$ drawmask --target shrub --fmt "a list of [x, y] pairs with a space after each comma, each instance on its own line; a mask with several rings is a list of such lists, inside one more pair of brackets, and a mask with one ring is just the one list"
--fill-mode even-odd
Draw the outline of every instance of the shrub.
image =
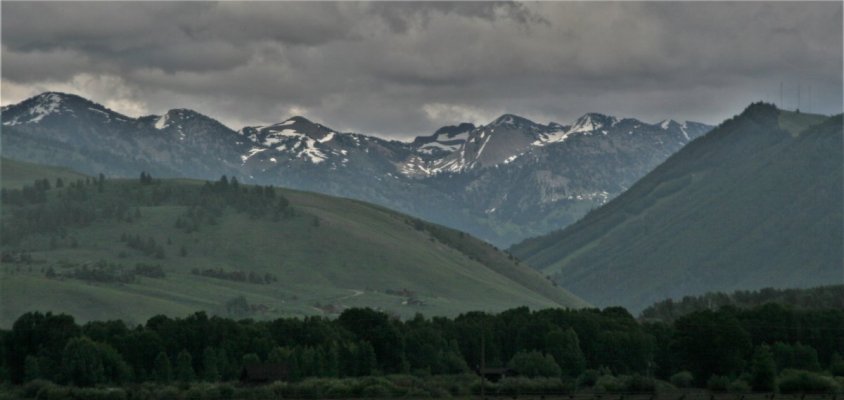
[[156, 399], [165, 399], [169, 400], [171, 399], [176, 400], [181, 398], [181, 393], [176, 387], [172, 386], [166, 386], [156, 390]]
[[328, 398], [347, 398], [355, 396], [355, 387], [352, 381], [345, 379], [330, 379], [323, 383], [324, 386], [322, 390], [323, 397]]
[[298, 398], [309, 399], [317, 399], [322, 397], [323, 389], [325, 385], [325, 380], [318, 378], [308, 378], [296, 384], [294, 390]]
[[36, 394], [36, 399], [41, 400], [59, 400], [72, 399], [71, 392], [70, 388], [54, 385], [49, 386], [45, 386]]
[[[487, 393], [497, 393], [499, 389], [499, 384], [486, 381], [484, 384], [484, 388]], [[470, 390], [471, 394], [476, 395], [480, 395], [481, 391], [481, 382], [478, 380], [476, 380], [470, 384]]]
[[267, 389], [272, 392], [275, 398], [282, 398], [289, 395], [289, 384], [285, 382], [281, 381], [276, 381], [266, 386]]
[[552, 356], [543, 354], [537, 351], [526, 352], [520, 351], [514, 355], [507, 365], [521, 375], [529, 377], [559, 377], [561, 374], [561, 369]]
[[741, 394], [748, 393], [752, 390], [749, 383], [742, 379], [736, 379], [728, 385], [728, 391], [732, 393], [737, 393]]
[[124, 389], [116, 388], [111, 388], [107, 390], [106, 395], [106, 399], [109, 400], [126, 400], [128, 396], [127, 397], [127, 393]]
[[[235, 389], [232, 385], [228, 384], [220, 384], [217, 389], [220, 399], [226, 400], [234, 398]], [[276, 397], [281, 397], [280, 395]]]
[[529, 379], [522, 377], [507, 377], [498, 382], [498, 389], [496, 393], [512, 396], [517, 396], [522, 393], [531, 393], [529, 382]]
[[361, 393], [362, 397], [367, 398], [382, 398], [391, 397], [392, 393], [391, 387], [387, 385], [378, 383], [380, 384], [369, 385], [363, 388]]
[[709, 391], [716, 392], [726, 392], [731, 382], [728, 377], [719, 375], [712, 375], [707, 382], [707, 387]]
[[601, 375], [597, 380], [594, 386], [594, 390], [598, 393], [616, 393], [625, 391], [624, 384], [621, 379], [611, 375]]
[[0, 389], [0, 400], [16, 400], [20, 398], [17, 393], [9, 391], [6, 391], [6, 389]]
[[271, 389], [265, 385], [260, 387], [243, 388], [237, 391], [235, 398], [240, 399], [262, 400], [275, 398]]
[[128, 400], [159, 400], [160, 398], [157, 394], [157, 385], [150, 383], [146, 383], [138, 385], [131, 385], [125, 388], [126, 394]]
[[635, 374], [635, 375], [624, 378], [624, 385], [626, 390], [630, 392], [641, 393], [654, 393], [656, 385], [653, 379], [648, 377], [640, 376], [642, 375]]
[[127, 397], [125, 390], [118, 388], [72, 388], [70, 391], [71, 397], [76, 399], [95, 400], [125, 400]]
[[594, 387], [595, 391], [599, 393], [622, 393], [626, 392], [645, 393], [654, 393], [656, 390], [656, 382], [651, 378], [645, 377], [638, 375], [626, 376], [624, 375], [616, 377], [608, 374], [609, 375], [602, 375], [597, 381]]
[[200, 387], [192, 387], [185, 392], [184, 395], [185, 400], [202, 400], [206, 399], [206, 394], [204, 389]]
[[687, 371], [681, 371], [671, 376], [670, 379], [671, 384], [679, 388], [686, 388], [691, 387], [694, 382], [694, 377], [691, 372]]
[[41, 379], [37, 379], [29, 382], [23, 385], [22, 395], [26, 398], [35, 398], [37, 395], [43, 388], [47, 387], [56, 386], [52, 382], [45, 380]]
[[808, 371], [787, 369], [781, 373], [779, 381], [779, 388], [781, 393], [835, 393], [839, 387], [838, 383], [831, 377]]
[[428, 398], [432, 397], [430, 393], [426, 390], [416, 387], [412, 387], [414, 388], [411, 388], [406, 392], [405, 397], [414, 398]]
[[593, 369], [586, 369], [577, 379], [577, 388], [592, 387], [594, 386], [601, 375], [601, 372], [597, 370]]
[[[428, 395], [422, 397], [439, 398], [450, 398], [451, 394], [450, 390], [442, 387], [437, 386], [435, 387], [430, 387], [426, 389]], [[408, 392], [408, 396], [411, 394]]]

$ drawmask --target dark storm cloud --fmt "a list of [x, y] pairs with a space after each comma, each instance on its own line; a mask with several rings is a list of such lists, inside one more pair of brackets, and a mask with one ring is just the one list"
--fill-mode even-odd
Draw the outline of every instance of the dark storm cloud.
[[126, 113], [160, 113], [171, 107], [189, 107], [219, 118], [236, 129], [242, 124], [274, 122], [301, 113], [339, 129], [408, 137], [461, 121], [485, 122], [506, 111], [543, 121], [567, 122], [585, 112], [594, 111], [655, 121], [665, 118], [698, 120], [715, 123], [740, 111], [752, 100], [778, 100], [780, 80], [786, 83], [786, 107], [797, 107], [797, 85], [803, 86], [803, 108], [811, 85], [813, 110], [826, 113], [842, 112], [842, 3], [813, 3], [591, 3], [429, 2], [253, 3], [181, 3], [63, 2], [59, 3], [4, 3], [2, 9], [2, 100], [5, 105], [46, 89], [78, 92]]

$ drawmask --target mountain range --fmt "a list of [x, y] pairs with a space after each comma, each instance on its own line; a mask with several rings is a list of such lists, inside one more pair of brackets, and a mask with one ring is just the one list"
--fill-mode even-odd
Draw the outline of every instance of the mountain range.
[[2, 156], [18, 160], [67, 167], [88, 174], [104, 173], [112, 177], [135, 177], [143, 170], [157, 177], [187, 177], [213, 180], [224, 174], [248, 183], [277, 185], [367, 201], [468, 232], [500, 247], [571, 224], [588, 212], [615, 197], [691, 140], [712, 129], [706, 124], [668, 120], [656, 124], [593, 113], [586, 114], [569, 124], [541, 124], [508, 113], [481, 127], [468, 123], [442, 127], [429, 136], [420, 136], [407, 143], [359, 133], [341, 132], [299, 116], [266, 126], [251, 126], [234, 130], [209, 117], [188, 109], [174, 109], [163, 114], [131, 118], [76, 95], [48, 92], [2, 109]]
[[[179, 109], [160, 115], [131, 118], [74, 95], [46, 93], [2, 109], [4, 169], [3, 186], [18, 185], [45, 167], [14, 160], [27, 160], [66, 167], [49, 169], [51, 176], [78, 179], [76, 169], [89, 176], [103, 171], [109, 177], [134, 177], [143, 170], [157, 177], [197, 177], [217, 180], [222, 173], [249, 184], [272, 184], [364, 200], [467, 231], [499, 246], [545, 231], [552, 231], [511, 245], [509, 256], [465, 234], [359, 202], [287, 190], [283, 192], [303, 217], [283, 236], [292, 243], [281, 245], [262, 241], [280, 234], [275, 228], [236, 218], [231, 223], [238, 236], [254, 238], [235, 247], [285, 249], [272, 259], [293, 259], [304, 286], [285, 289], [301, 293], [322, 285], [336, 291], [326, 298], [350, 300], [342, 291], [360, 292], [361, 282], [375, 280], [391, 291], [426, 292], [428, 304], [438, 304], [437, 314], [478, 306], [475, 297], [502, 307], [501, 292], [519, 297], [514, 304], [581, 306], [624, 306], [635, 313], [659, 300], [716, 291], [751, 290], [766, 287], [808, 287], [841, 282], [844, 234], [844, 187], [842, 118], [780, 110], [769, 104], [757, 103], [714, 128], [702, 124], [665, 121], [654, 125], [590, 112], [570, 124], [540, 124], [508, 113], [481, 127], [466, 123], [444, 127], [406, 143], [355, 133], [343, 133], [298, 116], [273, 125], [244, 127], [236, 132], [194, 111]], [[169, 265], [182, 274], [185, 266], [245, 258], [260, 272], [278, 269], [241, 251], [218, 253], [228, 231], [212, 222], [211, 247], [200, 249], [207, 259]], [[320, 241], [300, 233], [312, 216], [314, 228], [325, 217], [333, 254], [349, 250], [344, 259], [326, 257]], [[189, 203], [145, 204], [143, 210], [172, 219], [175, 210], [195, 207]], [[483, 267], [505, 276], [472, 282], [454, 278]], [[82, 246], [84, 258], [106, 247], [95, 242]], [[88, 229], [80, 234], [86, 237], [112, 237], [117, 234]], [[144, 225], [144, 232], [168, 232], [167, 225]], [[182, 181], [170, 180], [166, 192], [185, 190]], [[470, 286], [476, 290], [469, 299], [454, 295]], [[44, 254], [58, 257], [73, 254], [49, 248]], [[352, 274], [347, 259], [367, 267]], [[307, 313], [310, 306], [303, 302], [297, 312]], [[432, 259], [444, 270], [429, 270]], [[148, 195], [159, 199], [163, 192], [154, 190]], [[45, 237], [31, 244], [44, 247]], [[434, 283], [427, 272], [441, 277]], [[389, 249], [390, 257], [377, 257]], [[402, 231], [408, 227], [421, 235]]]
[[782, 288], [807, 287], [844, 283], [844, 216], [844, 170], [844, 147], [841, 114], [832, 117], [780, 110], [769, 104], [757, 103], [686, 146], [619, 196], [572, 225], [551, 234], [527, 240], [510, 248], [512, 253], [555, 279], [557, 283], [597, 306], [622, 305], [635, 312], [659, 300], [716, 291], [750, 290], [768, 287]]

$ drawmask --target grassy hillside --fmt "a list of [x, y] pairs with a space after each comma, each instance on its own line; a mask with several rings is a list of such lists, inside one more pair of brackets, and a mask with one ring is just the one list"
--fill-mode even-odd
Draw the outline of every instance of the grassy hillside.
[[512, 252], [546, 274], [552, 274], [562, 286], [598, 306], [617, 304], [637, 311], [658, 300], [711, 291], [727, 291], [768, 287], [804, 287], [835, 283], [844, 281], [842, 219], [842, 116], [828, 118], [784, 112], [763, 104], [754, 104], [741, 115], [725, 122], [707, 135], [692, 142], [616, 199], [564, 230], [526, 241], [513, 247]]
[[84, 179], [85, 175], [76, 172], [65, 168], [59, 167], [47, 166], [4, 158], [0, 158], [0, 184], [4, 188], [21, 188], [26, 185], [31, 185], [34, 180], [48, 178], [53, 184], [57, 178], [68, 182], [80, 179]]
[[331, 315], [351, 306], [369, 306], [404, 316], [416, 314], [452, 315], [469, 310], [501, 310], [522, 304], [533, 308], [586, 305], [533, 270], [512, 260], [506, 254], [470, 236], [362, 202], [296, 191], [184, 180], [104, 180], [92, 179], [89, 184], [76, 182], [59, 189], [32, 188], [22, 191], [3, 191], [2, 281], [0, 291], [0, 325], [7, 326], [20, 314], [29, 310], [50, 310], [71, 313], [82, 321], [117, 317], [138, 323], [155, 314], [182, 315], [199, 309], [234, 317], [268, 318], [289, 315]]

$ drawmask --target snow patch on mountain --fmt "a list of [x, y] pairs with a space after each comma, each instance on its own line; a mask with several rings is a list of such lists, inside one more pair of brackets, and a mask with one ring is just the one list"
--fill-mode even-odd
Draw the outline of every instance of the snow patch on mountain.
[[[35, 103], [25, 112], [17, 116], [10, 121], [3, 122], [3, 125], [10, 126], [21, 124], [38, 123], [46, 117], [52, 114], [59, 113], [62, 109], [62, 96], [57, 93], [45, 93], [38, 96], [33, 99]], [[71, 112], [71, 110], [66, 110]]]
[[241, 155], [241, 158], [242, 164], [245, 164], [249, 159], [255, 155], [265, 151], [269, 149], [265, 148], [260, 148], [256, 147], [251, 149], [250, 149], [246, 155]]
[[324, 137], [318, 140], [321, 143], [325, 143], [330, 141], [334, 139], [335, 133], [336, 132], [331, 132]]
[[168, 127], [168, 114], [165, 114], [158, 118], [154, 124], [154, 127], [159, 130], [162, 130]]

